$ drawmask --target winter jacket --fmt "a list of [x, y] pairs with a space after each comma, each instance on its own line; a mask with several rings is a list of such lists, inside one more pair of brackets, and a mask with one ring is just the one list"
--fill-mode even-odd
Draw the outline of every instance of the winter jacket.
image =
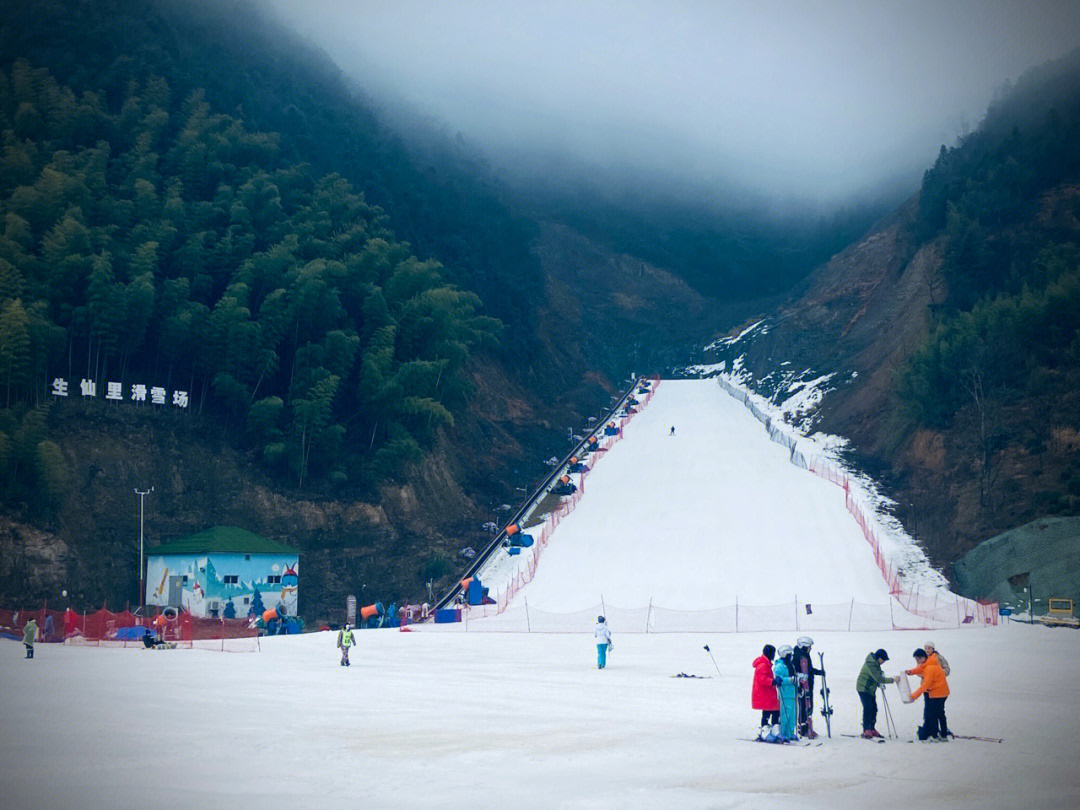
[[869, 653], [857, 678], [856, 688], [859, 693], [874, 694], [879, 687], [892, 681], [892, 678], [884, 676], [881, 667], [873, 653]]
[[780, 700], [786, 703], [794, 704], [795, 698], [795, 679], [788, 666], [787, 662], [782, 659], [778, 659], [773, 666], [773, 672], [774, 678], [779, 678], [780, 683], [777, 688]]
[[38, 628], [37, 627], [36, 620], [32, 619], [25, 624], [23, 632], [23, 643], [32, 645], [36, 638]]
[[792, 660], [797, 676], [801, 674], [806, 676], [806, 680], [809, 691], [813, 691], [815, 674], [820, 675], [823, 671], [813, 666], [809, 651], [800, 647], [795, 647]]
[[921, 676], [922, 680], [920, 687], [911, 693], [912, 701], [925, 692], [932, 698], [946, 698], [950, 693], [945, 674], [935, 657], [928, 657], [922, 668]]
[[355, 642], [352, 629], [347, 631], [342, 628], [339, 632], [337, 642], [337, 648], [348, 648], [354, 645]]
[[752, 709], [766, 711], [779, 711], [779, 697], [773, 682], [773, 672], [772, 663], [764, 654], [753, 661], [754, 675], [752, 690]]
[[612, 644], [611, 632], [606, 623], [597, 623], [597, 624], [594, 630], [594, 634], [597, 644]]
[[922, 676], [926, 663], [933, 659], [939, 665], [946, 676], [950, 675], [950, 668], [947, 661], [937, 652], [935, 651], [928, 654], [926, 662], [906, 671], [908, 675], [915, 675]]

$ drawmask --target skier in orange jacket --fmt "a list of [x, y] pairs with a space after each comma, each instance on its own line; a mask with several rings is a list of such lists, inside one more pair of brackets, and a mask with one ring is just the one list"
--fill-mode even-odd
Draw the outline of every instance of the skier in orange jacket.
[[944, 708], [945, 701], [950, 693], [946, 676], [935, 655], [928, 656], [925, 650], [918, 648], [913, 653], [918, 666], [906, 672], [922, 676], [921, 685], [910, 694], [913, 701], [920, 695], [924, 695], [924, 722], [917, 732], [919, 740], [947, 741], [949, 735]]

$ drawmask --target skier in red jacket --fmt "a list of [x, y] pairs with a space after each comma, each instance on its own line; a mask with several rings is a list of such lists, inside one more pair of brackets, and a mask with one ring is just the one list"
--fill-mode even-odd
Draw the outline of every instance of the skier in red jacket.
[[773, 679], [773, 658], [775, 654], [775, 649], [773, 645], [766, 643], [760, 656], [753, 661], [754, 675], [752, 691], [752, 708], [761, 711], [761, 727], [758, 739], [764, 740], [779, 731], [773, 728], [779, 725], [780, 719], [780, 712], [779, 697]]

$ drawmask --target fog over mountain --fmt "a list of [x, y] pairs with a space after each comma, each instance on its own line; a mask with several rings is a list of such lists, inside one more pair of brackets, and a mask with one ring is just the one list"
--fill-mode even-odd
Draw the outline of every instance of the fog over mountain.
[[545, 166], [581, 160], [603, 170], [666, 178], [699, 192], [740, 186], [771, 199], [833, 201], [898, 183], [912, 191], [941, 146], [977, 124], [996, 90], [1031, 66], [1064, 54], [1080, 44], [1080, 4], [1066, 0], [1033, 0], [1022, 3], [933, 0], [785, 2], [770, 0], [593, 2], [502, 0], [273, 0], [283, 20], [317, 43], [380, 104], [406, 104], [483, 147], [497, 166], [530, 165], [529, 171], [543, 173]]

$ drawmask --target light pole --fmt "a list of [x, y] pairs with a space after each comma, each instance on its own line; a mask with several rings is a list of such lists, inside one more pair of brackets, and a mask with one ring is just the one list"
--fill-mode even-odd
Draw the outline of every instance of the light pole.
[[139, 498], [139, 574], [138, 578], [139, 584], [139, 600], [140, 610], [144, 605], [144, 589], [143, 550], [144, 500], [145, 496], [153, 492], [155, 487], [151, 486], [149, 490], [141, 491], [135, 487], [134, 491]]

